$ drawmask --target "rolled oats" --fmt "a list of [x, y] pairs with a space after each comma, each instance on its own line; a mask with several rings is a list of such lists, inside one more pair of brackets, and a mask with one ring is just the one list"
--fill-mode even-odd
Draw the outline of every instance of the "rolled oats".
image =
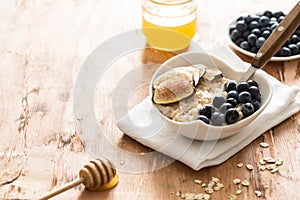
[[200, 185], [202, 182], [201, 180], [194, 180], [195, 183]]
[[269, 147], [269, 144], [265, 142], [261, 142], [260, 145], [261, 147], [265, 148]]
[[248, 170], [253, 170], [253, 166], [251, 164], [247, 164], [246, 166]]
[[259, 197], [261, 196], [261, 192], [259, 190], [255, 190], [255, 194]]
[[240, 168], [243, 167], [243, 163], [238, 163], [237, 166], [238, 167]]
[[278, 170], [278, 168], [275, 168], [271, 170], [271, 173], [276, 173]]
[[241, 180], [237, 178], [233, 180], [234, 185], [235, 184], [239, 184], [241, 181]]
[[242, 192], [241, 188], [240, 190], [239, 188], [236, 192], [237, 195], [241, 194]]
[[241, 183], [243, 186], [248, 187], [249, 186], [249, 182], [247, 180], [243, 180]]

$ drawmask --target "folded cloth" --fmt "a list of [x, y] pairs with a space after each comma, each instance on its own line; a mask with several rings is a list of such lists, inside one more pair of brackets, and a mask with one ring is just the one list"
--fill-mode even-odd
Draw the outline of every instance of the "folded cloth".
[[[260, 69], [260, 73], [264, 73], [272, 85], [273, 89], [273, 95], [270, 102], [260, 116], [235, 135], [220, 140], [210, 141], [200, 141], [187, 138], [176, 133], [168, 127], [151, 105], [151, 98], [148, 97], [138, 104], [119, 120], [117, 124], [120, 129], [126, 134], [142, 144], [180, 161], [195, 170], [214, 165], [220, 164], [238, 152], [262, 134], [283, 121], [300, 110], [300, 100], [296, 98], [299, 88], [295, 86], [287, 86]], [[250, 66], [246, 64], [230, 50], [221, 43], [210, 48], [208, 51], [221, 59], [229, 65], [237, 69], [245, 69]]]

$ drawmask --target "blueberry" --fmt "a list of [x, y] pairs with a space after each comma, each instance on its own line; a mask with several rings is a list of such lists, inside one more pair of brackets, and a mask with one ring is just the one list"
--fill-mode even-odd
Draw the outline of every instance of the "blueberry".
[[248, 43], [252, 46], [255, 46], [257, 38], [258, 38], [255, 34], [251, 33], [247, 38]]
[[289, 44], [288, 47], [290, 50], [292, 55], [297, 55], [299, 50], [298, 46], [295, 44]]
[[271, 28], [270, 26], [271, 30], [273, 30], [278, 26], [278, 22], [274, 22], [271, 26]]
[[289, 39], [287, 39], [284, 45], [285, 46], [287, 47], [290, 43], [291, 45], [291, 40]]
[[236, 109], [232, 108], [228, 109], [225, 113], [225, 122], [228, 124], [232, 124], [237, 122], [239, 118], [239, 113]]
[[245, 50], [248, 51], [249, 51], [251, 47], [250, 48], [250, 44], [246, 41], [244, 41], [240, 43], [240, 47]]
[[286, 47], [281, 47], [283, 48], [280, 48], [277, 54], [278, 56], [283, 57], [291, 56], [291, 54], [292, 54], [290, 49]]
[[284, 16], [280, 16], [277, 20], [278, 24], [279, 23], [284, 19]]
[[199, 120], [200, 120], [207, 124], [209, 124], [209, 120], [205, 115], [201, 115], [196, 119]]
[[224, 114], [218, 112], [214, 112], [213, 114], [212, 112], [211, 121], [212, 125], [218, 126], [222, 126], [225, 121], [224, 116]]
[[229, 28], [229, 34], [231, 34], [233, 30], [237, 29], [236, 28], [236, 26], [235, 25], [231, 25]]
[[295, 34], [294, 34], [290, 37], [291, 43], [297, 44], [296, 43], [300, 41], [299, 37]]
[[263, 15], [269, 17], [267, 18], [271, 18], [273, 15], [273, 13], [271, 11], [267, 10], [265, 11], [264, 11]]
[[261, 99], [261, 95], [259, 90], [256, 86], [252, 86], [249, 88], [249, 92], [251, 95], [251, 99], [254, 100], [259, 101], [260, 103]]
[[247, 117], [251, 115], [255, 112], [254, 105], [253, 107], [252, 103], [248, 102], [242, 105], [242, 109], [241, 109], [244, 116], [245, 117]]
[[243, 33], [242, 35], [242, 32], [239, 31], [235, 29], [236, 30], [233, 30], [230, 36], [232, 40], [232, 41], [236, 41], [237, 39], [242, 37]]
[[244, 40], [242, 37], [240, 38], [239, 38], [234, 42], [237, 46], [241, 46], [240, 45]]
[[251, 94], [249, 92], [245, 91], [244, 91], [240, 93], [238, 97], [238, 99], [240, 103], [246, 103], [251, 101]]
[[228, 98], [227, 101], [227, 103], [229, 103], [234, 107], [236, 107], [238, 104], [237, 100], [234, 98]]
[[261, 28], [261, 32], [266, 31], [264, 30], [268, 30], [271, 34], [272, 30], [269, 26], [267, 27], [263, 27]]
[[243, 32], [247, 30], [248, 26], [245, 22], [244, 20], [241, 20], [237, 22], [236, 25], [236, 29], [241, 32]]
[[233, 108], [232, 104], [228, 103], [225, 103], [221, 105], [219, 109], [220, 112], [224, 114], [228, 109]]
[[254, 111], [257, 111], [260, 107], [261, 106], [260, 102], [254, 100], [253, 102], [252, 100], [252, 104], [254, 108]]
[[238, 92], [235, 90], [231, 90], [233, 91], [229, 91], [227, 94], [227, 99], [231, 98], [238, 99]]
[[213, 112], [215, 112], [215, 108], [213, 106], [209, 105], [204, 105], [203, 107], [199, 112], [200, 115], [204, 115], [205, 116], [209, 119], [210, 119]]
[[265, 16], [261, 16], [259, 20], [259, 23], [260, 27], [265, 27], [269, 25], [270, 19], [269, 18]]
[[255, 28], [253, 29], [252, 29], [251, 33], [256, 34], [254, 35], [260, 36], [261, 34], [261, 30], [259, 28]]
[[250, 30], [251, 29], [259, 28], [259, 23], [257, 21], [253, 21], [251, 22], [250, 22], [248, 26]]
[[295, 32], [295, 33], [299, 38], [300, 36], [300, 28], [298, 26], [298, 28]]
[[256, 81], [250, 79], [250, 80], [247, 81], [247, 82], [249, 86], [249, 87], [254, 86], [258, 87], [258, 85]]
[[236, 22], [243, 20], [245, 19], [243, 18], [245, 17], [241, 16], [237, 18]]
[[298, 46], [299, 54], [300, 52], [300, 43], [299, 41], [296, 45]]
[[274, 17], [279, 18], [281, 16], [285, 16], [285, 14], [281, 11], [277, 11], [279, 12], [274, 12], [273, 15]]
[[237, 84], [235, 80], [231, 80], [227, 81], [224, 87], [224, 90], [227, 92], [234, 90], [236, 90], [236, 88]]
[[213, 106], [217, 107], [215, 108], [220, 108], [221, 105], [226, 102], [226, 100], [224, 96], [215, 96], [213, 100]]
[[246, 15], [248, 16], [244, 17], [244, 21], [249, 24], [249, 23], [253, 21], [253, 17], [250, 15]]
[[248, 83], [246, 82], [240, 82], [237, 86], [237, 92], [239, 93], [244, 91], [248, 91], [249, 87]]
[[264, 30], [261, 35], [263, 37], [267, 39], [270, 35], [271, 33], [272, 32], [268, 30]]
[[248, 36], [251, 32], [250, 30], [245, 30], [247, 31], [243, 32], [243, 38], [247, 38]]
[[278, 24], [277, 19], [276, 17], [271, 17], [270, 19], [270, 23], [272, 23], [277, 22]]
[[266, 39], [263, 37], [259, 37], [256, 42], [256, 47], [259, 48], [262, 46]]
[[252, 46], [250, 50], [252, 53], [257, 53], [258, 50], [256, 46]]
[[260, 17], [260, 15], [256, 14], [252, 14], [253, 21], [254, 21], [258, 22]]

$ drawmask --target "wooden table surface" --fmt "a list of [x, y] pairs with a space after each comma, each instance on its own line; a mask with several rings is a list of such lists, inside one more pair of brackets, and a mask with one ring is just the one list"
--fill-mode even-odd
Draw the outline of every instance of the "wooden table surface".
[[[77, 75], [84, 62], [94, 49], [113, 36], [124, 32], [141, 28], [141, 1], [117, 0], [88, 0], [84, 1], [72, 0], [57, 1], [47, 0], [36, 1], [32, 0], [1, 0], [0, 5], [0, 126], [0, 199], [34, 199], [78, 177], [79, 168], [92, 157], [86, 148], [75, 125], [73, 109], [73, 93]], [[300, 114], [298, 113], [265, 133], [235, 155], [220, 165], [205, 168], [197, 172], [177, 161], [161, 169], [156, 169], [158, 164], [153, 161], [147, 165], [155, 170], [137, 174], [130, 171], [118, 171], [120, 182], [115, 188], [104, 192], [90, 192], [80, 185], [54, 198], [59, 199], [180, 199], [177, 193], [205, 193], [204, 188], [193, 180], [201, 180], [206, 184], [214, 177], [218, 178], [225, 187], [211, 194], [211, 199], [228, 199], [230, 195], [235, 195], [239, 199], [247, 199], [292, 200], [299, 199], [300, 177]], [[111, 108], [112, 91], [124, 74], [142, 64], [153, 66], [145, 69], [141, 77], [148, 80], [159, 64], [173, 56], [173, 54], [150, 49], [133, 52], [123, 57], [112, 65], [116, 70], [102, 77], [96, 96], [96, 109], [99, 125], [114, 146], [125, 151], [145, 154], [152, 150], [142, 145], [127, 136], [117, 128]], [[228, 20], [242, 13], [261, 11], [268, 9], [288, 11], [298, 0], [230, 0], [224, 1], [212, 0], [208, 1], [200, 0], [198, 9], [197, 40], [202, 47], [208, 47], [218, 41], [226, 43], [224, 36], [225, 25]], [[270, 63], [263, 69], [287, 85], [300, 85], [300, 59], [291, 61]], [[259, 160], [267, 156], [283, 159], [283, 165], [279, 166], [279, 172], [259, 171]], [[127, 106], [132, 107], [148, 95], [147, 83], [133, 92]], [[240, 186], [242, 191], [239, 195], [235, 194], [239, 187], [231, 182], [236, 178], [249, 181], [250, 185], [246, 187]], [[113, 162], [119, 167], [134, 163], [129, 163], [121, 157]], [[263, 148], [258, 144], [264, 140], [271, 146]], [[251, 172], [246, 169], [245, 164], [252, 164], [254, 168]], [[261, 191], [261, 197], [256, 197], [255, 190]], [[242, 168], [237, 168], [237, 163], [244, 163]], [[241, 56], [246, 62], [251, 59]]]

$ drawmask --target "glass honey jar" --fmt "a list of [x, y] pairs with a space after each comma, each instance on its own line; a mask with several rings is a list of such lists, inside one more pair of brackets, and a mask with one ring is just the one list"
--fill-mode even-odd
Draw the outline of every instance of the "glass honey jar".
[[142, 24], [143, 32], [147, 40], [148, 44], [152, 47], [160, 50], [169, 51], [176, 51], [181, 50], [189, 46], [191, 40], [196, 33], [197, 15], [197, 6], [198, 4], [196, 0], [144, 0], [142, 4], [143, 11], [143, 15]]

